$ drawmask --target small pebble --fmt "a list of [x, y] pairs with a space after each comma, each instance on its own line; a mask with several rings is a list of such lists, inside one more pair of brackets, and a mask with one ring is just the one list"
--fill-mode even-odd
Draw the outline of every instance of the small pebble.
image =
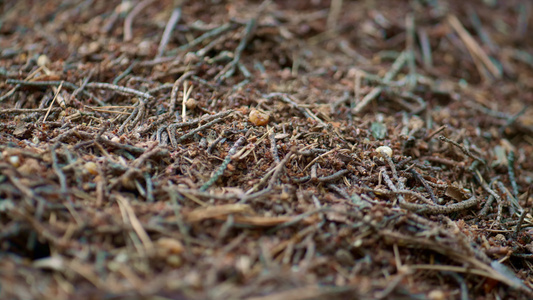
[[190, 98], [185, 102], [185, 106], [188, 107], [186, 108], [191, 110], [197, 107], [197, 101], [195, 99], [191, 98]]
[[20, 158], [16, 155], [12, 155], [14, 156], [10, 156], [8, 159], [11, 165], [13, 165], [15, 167], [19, 167], [20, 165]]
[[263, 126], [269, 123], [269, 114], [265, 112], [254, 109], [253, 108], [250, 112], [249, 117], [249, 121], [253, 124], [257, 126]]
[[388, 157], [392, 157], [392, 154], [393, 152], [391, 148], [387, 146], [381, 146], [375, 149], [376, 152], [381, 155], [387, 155]]
[[50, 65], [51, 62], [47, 55], [40, 55], [37, 60], [37, 65], [43, 67]]
[[96, 163], [94, 162], [87, 162], [84, 166], [85, 170], [89, 173], [93, 175], [97, 175], [98, 173], [98, 167]]

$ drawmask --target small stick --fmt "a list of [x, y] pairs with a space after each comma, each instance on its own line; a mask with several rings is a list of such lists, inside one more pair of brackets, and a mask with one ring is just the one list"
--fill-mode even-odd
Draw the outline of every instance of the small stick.
[[145, 134], [152, 130], [153, 128], [170, 119], [172, 115], [167, 112], [155, 117], [148, 118], [143, 128], [137, 129], [140, 134]]
[[131, 88], [119, 86], [114, 84], [104, 83], [94, 82], [93, 83], [89, 83], [86, 87], [90, 88], [103, 89], [112, 90], [117, 92], [120, 93], [138, 96], [139, 97], [147, 99], [151, 99], [154, 97], [149, 94]]
[[369, 60], [364, 57], [364, 56], [360, 54], [355, 50], [351, 48], [347, 41], [348, 40], [342, 39], [338, 44], [339, 47], [342, 52], [348, 56], [353, 59], [358, 63], [363, 65], [367, 65], [369, 64]]
[[475, 177], [482, 187], [482, 188], [496, 199], [498, 205], [497, 208], [497, 219], [496, 219], [499, 223], [501, 222], [502, 208], [502, 200], [500, 196], [490, 188], [487, 184], [483, 179], [480, 173], [476, 169]]
[[101, 136], [102, 136], [105, 131], [106, 131], [110, 124], [108, 123], [110, 122], [105, 122], [100, 130], [99, 130], [94, 139], [95, 142], [98, 142], [102, 140]]
[[[478, 199], [474, 194], [470, 199], [454, 204], [444, 206], [436, 205], [426, 205], [414, 204], [406, 202], [402, 196], [398, 196], [400, 207], [417, 213], [436, 214], [444, 214], [463, 210], [476, 205], [481, 202], [481, 198]], [[385, 181], [389, 187], [394, 193], [414, 195], [420, 199], [424, 198], [417, 193], [407, 190], [398, 190], [394, 185], [386, 173], [387, 172], [383, 172], [382, 175]], [[425, 202], [430, 203], [432, 202], [426, 199]]]
[[243, 63], [239, 62], [238, 61], [237, 66], [238, 68], [244, 76], [244, 77], [248, 79], [252, 77], [252, 74], [250, 72]]
[[441, 126], [433, 132], [428, 135], [424, 138], [425, 141], [429, 141], [430, 140], [437, 134], [441, 132], [446, 129], [447, 129], [447, 125], [443, 125]]
[[[186, 122], [176, 124], [175, 128], [181, 128], [195, 125], [203, 121], [208, 121], [219, 118], [223, 118], [230, 114], [234, 112], [233, 110], [227, 110], [229, 111], [225, 111], [212, 115], [203, 116], [199, 118]], [[154, 127], [160, 124], [167, 119], [170, 116], [167, 112], [164, 117], [150, 122], [150, 125], [145, 128], [144, 129], [139, 131], [142, 134], [144, 134], [151, 130]]]
[[[104, 107], [104, 109], [97, 107], [84, 106], [87, 108], [93, 111], [97, 112], [115, 114], [125, 115], [129, 115], [132, 113], [128, 113], [123, 111], [118, 111], [106, 109]], [[136, 108], [133, 106], [125, 106], [119, 107], [121, 106], [116, 106], [116, 108], [122, 108], [126, 109], [131, 108]]]
[[[79, 87], [69, 82], [63, 81], [28, 81], [12, 79], [7, 79], [6, 82], [8, 84], [13, 84], [29, 86], [57, 86], [61, 85], [65, 88], [75, 91], [75, 90], [79, 89]], [[92, 98], [98, 103], [103, 106], [107, 105], [101, 100], [87, 91], [82, 90], [81, 92], [86, 96], [90, 98]]]
[[181, 51], [197, 46], [205, 40], [216, 36], [234, 27], [235, 25], [236, 24], [226, 23], [218, 27], [207, 32], [195, 39], [189, 43], [181, 46], [177, 49]]
[[[328, 152], [328, 150], [327, 149], [323, 149], [313, 148], [309, 150], [300, 150], [296, 153], [299, 155], [306, 156], [313, 156], [317, 154], [322, 154]], [[315, 145], [310, 145], [313, 146]]]
[[[418, 114], [424, 110], [427, 106], [427, 104], [421, 97], [414, 94], [410, 92], [404, 91], [397, 91], [388, 88], [384, 90], [387, 94], [397, 96], [394, 100], [411, 111], [412, 114]], [[405, 99], [412, 100], [418, 103], [418, 107], [414, 106], [410, 103], [404, 100]], [[416, 74], [411, 77], [416, 79]], [[413, 83], [413, 86], [417, 84]]]
[[186, 81], [185, 80], [183, 90], [184, 88], [182, 103], [182, 119], [185, 123], [187, 119], [186, 116], [186, 102], [188, 101], [189, 97], [192, 92], [194, 86], [190, 85], [192, 86], [189, 88], [188, 87], [188, 82]]
[[429, 206], [435, 206], [435, 204], [430, 200], [426, 198], [422, 195], [419, 193], [409, 190], [404, 190], [402, 189], [394, 191], [390, 191], [383, 189], [377, 189], [365, 187], [360, 187], [361, 191], [371, 192], [375, 194], [396, 195], [408, 195], [416, 197], [416, 198], [425, 203], [429, 204]]
[[146, 201], [150, 203], [152, 203], [156, 200], [154, 200], [153, 189], [153, 184], [151, 176], [149, 172], [145, 172], [144, 174], [144, 178], [146, 183]]
[[481, 47], [476, 41], [466, 30], [461, 23], [457, 17], [453, 15], [448, 15], [448, 22], [451, 26], [458, 34], [463, 41], [470, 53], [473, 58], [478, 58], [483, 64], [492, 74], [495, 78], [499, 79], [502, 75], [500, 70], [491, 60]]
[[148, 256], [152, 255], [155, 251], [155, 247], [149, 236], [145, 230], [143, 225], [137, 217], [132, 207], [127, 198], [117, 193], [114, 197], [119, 205], [121, 212], [123, 212], [123, 219], [124, 223], [129, 223], [129, 224], [141, 242], [142, 246], [140, 253], [144, 255]]
[[294, 178], [291, 180], [295, 183], [301, 183], [306, 182], [310, 180], [311, 180], [311, 176], [308, 175], [306, 176], [295, 178]]
[[350, 171], [346, 169], [343, 169], [331, 175], [317, 178], [317, 181], [320, 182], [325, 182], [334, 181], [340, 179], [345, 175], [349, 173]]
[[126, 18], [124, 22], [124, 41], [127, 42], [131, 41], [133, 39], [132, 28], [133, 19], [143, 10], [154, 1], [152, 0], [144, 0], [137, 4], [128, 15]]
[[514, 151], [511, 150], [508, 155], [507, 158], [508, 166], [508, 172], [509, 180], [511, 184], [513, 196], [517, 199], [518, 199], [518, 186], [517, 186], [515, 174], [514, 169], [515, 156]]
[[489, 196], [483, 207], [480, 211], [479, 214], [480, 216], [484, 216], [487, 215], [488, 211], [492, 205], [495, 199], [492, 195], [489, 195]]
[[293, 157], [293, 153], [294, 153], [293, 149], [291, 149], [274, 169], [274, 172], [272, 176], [269, 181], [269, 187], [275, 186], [274, 185], [278, 179], [278, 178], [281, 174], [282, 170], [285, 168], [285, 164]]
[[[112, 147], [116, 149], [121, 149], [127, 151], [136, 155], [138, 155], [142, 154], [146, 152], [146, 150], [142, 148], [133, 146], [127, 144], [123, 144], [111, 141], [111, 140], [101, 138], [97, 141], [109, 147]], [[90, 134], [86, 132], [79, 131], [75, 131], [74, 135], [78, 135], [82, 137], [87, 139], [91, 139], [93, 138], [92, 134]], [[165, 153], [165, 151], [160, 151], [158, 154], [160, 155]], [[70, 133], [71, 134], [74, 132]]]
[[181, 136], [177, 139], [177, 143], [180, 143], [197, 133], [205, 129], [210, 127], [215, 124], [222, 121], [223, 119], [223, 117], [219, 117], [210, 122], [207, 123], [193, 130], [192, 130], [185, 134]]
[[155, 58], [157, 59], [158, 58], [162, 57], [173, 31], [176, 25], [179, 21], [181, 17], [181, 13], [182, 13], [181, 7], [175, 7], [173, 10], [168, 22], [167, 23], [163, 34], [159, 45], [157, 54]]
[[410, 171], [422, 184], [426, 190], [429, 194], [432, 201], [436, 204], [438, 203], [437, 199], [433, 191], [429, 185], [428, 185], [426, 180], [414, 169], [411, 169]]
[[190, 78], [193, 80], [209, 88], [214, 91], [218, 89], [219, 88], [215, 85], [210, 83], [206, 80], [195, 75], [194, 75]]
[[517, 209], [522, 210], [522, 209], [517, 199], [519, 199], [514, 197], [504, 185], [501, 181], [496, 181], [496, 184], [501, 193], [505, 194], [508, 197], [506, 197], [509, 202], [510, 206], [509, 205], [510, 214], [513, 215], [517, 212]]
[[355, 79], [354, 94], [354, 98], [350, 105], [351, 110], [354, 110], [356, 106], [357, 102], [361, 100], [360, 95], [361, 95], [361, 91], [362, 73], [360, 70], [356, 70]]
[[269, 230], [272, 233], [284, 228], [291, 226], [298, 223], [308, 217], [312, 216], [312, 215], [330, 211], [342, 213], [347, 214], [347, 212], [341, 212], [333, 209], [329, 207], [323, 207], [315, 209], [314, 209], [293, 217], [291, 220], [281, 224]]
[[[174, 87], [175, 83], [166, 83], [151, 89], [146, 92], [149, 94], [154, 94], [163, 90], [172, 89]], [[179, 87], [181, 84], [177, 86]]]
[[270, 148], [272, 156], [273, 156], [274, 162], [279, 163], [280, 161], [279, 154], [278, 154], [276, 142], [275, 137], [275, 129], [273, 128], [271, 133], [269, 137], [270, 139]]
[[[160, 153], [162, 149], [156, 145], [158, 144], [155, 143], [149, 148], [134, 161], [133, 162], [126, 172], [119, 177], [111, 184], [110, 189], [112, 189], [120, 183], [124, 181], [140, 171], [139, 169], [143, 163], [151, 157], [156, 155]], [[105, 139], [99, 139], [102, 141]]]
[[391, 169], [393, 177], [396, 181], [396, 182], [400, 183], [400, 179], [399, 179], [397, 171], [393, 161], [392, 162], [392, 158], [386, 154], [382, 154], [381, 157], [382, 157], [386, 160], [388, 164]]
[[430, 181], [426, 181], [427, 184], [434, 187], [444, 189], [448, 188], [448, 185], [446, 184], [442, 184], [434, 183]]
[[516, 29], [516, 35], [518, 39], [521, 39], [525, 37], [528, 31], [528, 25], [532, 11], [532, 3], [528, 1], [526, 1], [522, 3], [517, 4], [519, 5], [518, 11], [519, 13], [518, 19], [518, 23]]
[[[113, 27], [115, 23], [118, 19], [121, 16], [125, 15], [125, 11], [123, 11], [119, 8], [124, 4], [120, 3], [113, 11], [112, 13], [107, 19], [103, 25], [100, 29], [100, 33], [105, 34], [107, 34]], [[129, 11], [129, 6], [128, 9]]]
[[226, 139], [226, 131], [223, 131], [218, 138], [209, 145], [207, 149], [207, 154], [211, 154], [216, 146], [218, 144], [224, 140]]
[[[281, 160], [276, 166], [271, 168], [268, 172], [264, 174], [259, 182], [247, 191], [246, 192], [245, 194], [248, 195], [252, 194], [264, 185], [270, 177], [275, 171], [281, 162]], [[264, 190], [270, 190], [271, 188], [272, 187], [268, 187]]]
[[42, 122], [46, 122], [46, 120], [49, 114], [51, 109], [61, 90], [62, 86], [62, 84], [60, 84], [53, 99], [52, 100], [48, 109], [46, 113]]
[[173, 148], [177, 148], [178, 144], [177, 140], [175, 135], [176, 135], [177, 124], [173, 123], [166, 128], [168, 136], [169, 136], [171, 143], [171, 145]]
[[[435, 162], [441, 164], [450, 166], [464, 168], [464, 166], [462, 162], [458, 162], [453, 160], [441, 157], [428, 156], [424, 156], [424, 157], [419, 158], [419, 161], [423, 161], [426, 160], [431, 162]], [[420, 167], [423, 166], [419, 164], [418, 166]]]
[[408, 195], [413, 196], [420, 200], [421, 201], [426, 203], [430, 205], [431, 206], [435, 206], [435, 203], [431, 200], [426, 198], [422, 195], [416, 192], [409, 190], [398, 190], [395, 192], [391, 192], [394, 194]]
[[327, 185], [327, 187], [333, 190], [339, 194], [339, 195], [348, 200], [352, 199], [351, 198], [349, 194], [343, 189], [342, 189], [336, 185], [332, 183], [331, 183]]
[[467, 101], [463, 103], [468, 107], [471, 108], [495, 118], [504, 119], [508, 119], [512, 117], [508, 114], [503, 112], [497, 111], [495, 111], [475, 102], [471, 101]]
[[224, 172], [230, 163], [232, 159], [232, 156], [236, 153], [238, 148], [246, 141], [246, 138], [243, 136], [237, 140], [233, 146], [228, 152], [224, 160], [218, 169], [213, 175], [206, 183], [201, 186], [199, 190], [202, 192], [206, 191], [211, 185], [213, 185]]
[[[45, 207], [49, 204], [46, 199], [39, 195], [32, 189], [23, 184], [13, 173], [18, 172], [12, 168], [7, 168], [2, 170], [2, 174], [6, 176], [13, 185], [16, 188], [30, 200], [29, 205], [36, 206], [35, 213], [35, 217], [38, 221], [42, 218], [44, 211]], [[37, 205], [34, 203], [37, 202]]]
[[[387, 72], [383, 78], [383, 83], [388, 84], [397, 74], [405, 64], [408, 55], [404, 52], [402, 52], [395, 61], [391, 67], [391, 69]], [[383, 88], [381, 87], [376, 87], [359, 102], [353, 110], [352, 108], [352, 114], [355, 115], [362, 111], [366, 106], [382, 92]]]
[[317, 179], [317, 168], [318, 164], [316, 163], [314, 163], [311, 168], [311, 176], [310, 174], [311, 181], [315, 182]]
[[196, 50], [196, 55], [200, 57], [204, 57], [209, 51], [215, 47], [215, 46], [220, 45], [227, 39], [228, 39], [228, 34], [226, 34], [218, 37], [210, 42], [205, 46], [197, 51]]
[[420, 41], [420, 45], [422, 52], [424, 67], [428, 70], [432, 69], [433, 68], [433, 64], [431, 47], [428, 36], [427, 32], [424, 28], [420, 28], [418, 31], [418, 36]]
[[495, 46], [486, 30], [483, 27], [480, 19], [475, 10], [470, 6], [468, 6], [467, 9], [470, 22], [473, 26], [476, 31], [477, 35], [481, 40], [488, 48], [492, 53], [496, 53], [498, 50], [496, 46]]
[[400, 201], [400, 207], [416, 213], [421, 213], [433, 215], [440, 214], [446, 214], [461, 211], [467, 209], [476, 205], [480, 203], [482, 199], [481, 197], [472, 196], [470, 199], [457, 203], [449, 205], [444, 206], [440, 205], [424, 205], [416, 204], [405, 202]]
[[6, 99], [16, 92], [21, 86], [20, 84], [16, 84], [18, 85], [14, 85], [16, 86], [14, 87], [4, 95], [0, 97], [0, 102], [4, 101]]
[[479, 162], [484, 165], [486, 165], [486, 163], [482, 158], [478, 157], [473, 154], [464, 146], [460, 144], [441, 135], [439, 138], [442, 142], [443, 141], [447, 142], [457, 147], [465, 154], [471, 158]]
[[[375, 294], [375, 298], [378, 299], [385, 299], [389, 298], [390, 299], [389, 295], [399, 286], [401, 286], [404, 279], [410, 274], [408, 273], [403, 271], [402, 267], [397, 265], [396, 267], [398, 271], [396, 275], [395, 275], [390, 279], [388, 281], [387, 285], [383, 290], [376, 293]], [[396, 247], [397, 250], [397, 244], [394, 244]]]
[[91, 69], [88, 75], [83, 81], [81, 86], [75, 90], [74, 91], [70, 97], [71, 102], [75, 99], [78, 94], [84, 90], [87, 84], [93, 75], [94, 69]]
[[516, 239], [518, 235], [521, 230], [522, 226], [522, 224], [528, 211], [530, 211], [529, 207], [528, 206], [529, 198], [532, 187], [533, 186], [530, 186], [527, 191], [526, 194], [525, 205], [523, 210], [520, 216], [519, 221], [516, 227], [514, 235], [514, 239]]
[[48, 112], [50, 109], [50, 112], [58, 112], [63, 110], [64, 109], [58, 107], [56, 108], [42, 108], [32, 109], [16, 108], [12, 108], [0, 110], [0, 114], [9, 114], [28, 113], [39, 113]]
[[67, 88], [71, 90], [75, 90], [79, 87], [69, 82], [63, 81], [29, 81], [13, 79], [7, 79], [6, 82], [8, 84], [18, 84], [26, 86], [57, 86], [62, 85]]
[[214, 80], [217, 81], [220, 79], [224, 80], [232, 76], [235, 71], [236, 66], [240, 59], [243, 51], [247, 45], [253, 34], [256, 28], [256, 20], [257, 19], [253, 18], [248, 21], [246, 26], [243, 32], [243, 36], [241, 40], [234, 53], [233, 59], [220, 73], [215, 76]]
[[503, 134], [506, 128], [510, 126], [512, 124], [521, 116], [527, 111], [530, 106], [528, 105], [524, 105], [524, 106], [519, 112], [514, 115], [507, 118], [506, 123], [499, 128], [500, 135], [501, 134]]
[[[196, 72], [192, 71], [188, 71], [181, 76], [176, 80], [172, 86], [171, 97], [170, 105], [169, 109], [170, 115], [173, 115], [175, 111], [176, 106], [179, 87], [183, 85], [185, 80]], [[184, 93], [185, 95], [185, 90]]]
[[328, 31], [330, 31], [335, 32], [337, 27], [339, 17], [342, 11], [342, 8], [343, 0], [332, 0], [330, 6], [329, 13], [327, 19], [326, 27]]
[[57, 156], [56, 151], [59, 146], [59, 143], [55, 143], [50, 149], [50, 151], [52, 158], [52, 167], [57, 176], [58, 176], [61, 188], [61, 194], [66, 197], [67, 191], [67, 180], [65, 174], [64, 174], [59, 166], [58, 160]]
[[138, 61], [136, 60], [134, 60], [128, 67], [125, 71], [120, 74], [113, 80], [112, 84], [117, 85], [118, 83], [119, 82], [129, 74], [137, 64]]
[[304, 171], [314, 164], [317, 161], [325, 156], [326, 156], [337, 151], [339, 149], [335, 148], [331, 150], [318, 156], [309, 163], [302, 171]]
[[264, 98], [269, 99], [274, 97], [278, 97], [280, 99], [284, 102], [296, 108], [307, 118], [315, 120], [323, 124], [322, 120], [321, 120], [315, 115], [311, 112], [302, 107], [295, 102], [291, 99], [290, 99], [288, 95], [284, 93], [269, 93], [271, 94], [263, 95]]
[[381, 87], [377, 87], [373, 89], [372, 88], [371, 92], [366, 95], [356, 105], [352, 110], [352, 115], [358, 114], [361, 110], [365, 107], [382, 92], [383, 88]]
[[416, 85], [416, 70], [414, 49], [415, 37], [415, 21], [412, 13], [408, 13], [405, 20], [406, 22], [406, 46], [407, 60], [407, 64], [409, 71], [409, 77], [407, 78], [407, 82], [409, 90], [413, 90]]
[[[343, 96], [340, 97], [330, 104], [330, 114], [335, 114], [337, 111], [337, 106], [338, 106], [345, 103], [346, 101], [350, 99], [350, 94], [348, 91], [344, 91]], [[350, 104], [354, 102], [358, 96], [357, 96], [353, 98], [352, 97], [352, 101], [350, 101]], [[357, 88], [354, 88], [354, 93], [356, 89]]]
[[[384, 167], [382, 167], [380, 173], [385, 182], [389, 188], [390, 189], [394, 192], [398, 192], [398, 190], [386, 172], [386, 168]], [[404, 196], [399, 195], [398, 198], [400, 204], [405, 201], [403, 197]]]
[[146, 111], [146, 103], [144, 99], [140, 98], [139, 101], [140, 104], [138, 105], [139, 109], [139, 110], [136, 116], [131, 125], [133, 129], [136, 126], [145, 115]]
[[[157, 130], [155, 136], [156, 141], [160, 144], [162, 144], [162, 133], [167, 130], [167, 126], [163, 124]], [[168, 135], [168, 132], [167, 133]]]
[[129, 115], [119, 128], [117, 132], [118, 135], [122, 134], [124, 132], [125, 128], [130, 121], [139, 113], [140, 108], [141, 107], [137, 106], [135, 108]]

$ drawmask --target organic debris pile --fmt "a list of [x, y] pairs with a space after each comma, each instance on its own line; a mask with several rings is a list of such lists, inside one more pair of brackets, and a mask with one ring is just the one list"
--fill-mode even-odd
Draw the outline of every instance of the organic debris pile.
[[152, 1], [18, 1], [1, 2], [0, 43], [0, 299], [443, 299], [533, 299], [533, 253], [530, 190], [533, 180], [533, 42], [531, 38], [533, 6], [530, 1], [341, 1]]

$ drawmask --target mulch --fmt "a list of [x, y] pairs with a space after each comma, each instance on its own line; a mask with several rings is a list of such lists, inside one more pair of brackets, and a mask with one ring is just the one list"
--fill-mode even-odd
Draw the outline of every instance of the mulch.
[[533, 43], [531, 39], [533, 5], [528, 1], [319, 1], [153, 1], [20, 1], [0, 2], [0, 298], [5, 299], [424, 299], [532, 299], [533, 295], [531, 188], [533, 181]]

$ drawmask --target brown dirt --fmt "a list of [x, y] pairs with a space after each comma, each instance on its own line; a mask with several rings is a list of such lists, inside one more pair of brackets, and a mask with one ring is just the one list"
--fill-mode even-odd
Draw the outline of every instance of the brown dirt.
[[[1, 1], [0, 5], [0, 299], [532, 299], [533, 279], [529, 189], [533, 180], [533, 109], [533, 44], [531, 38], [533, 5], [528, 1], [214, 1]], [[177, 24], [164, 34], [172, 14], [179, 17]]]

